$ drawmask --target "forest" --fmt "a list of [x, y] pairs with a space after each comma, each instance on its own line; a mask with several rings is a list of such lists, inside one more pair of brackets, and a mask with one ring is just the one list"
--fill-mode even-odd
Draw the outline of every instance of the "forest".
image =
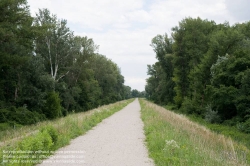
[[250, 22], [238, 23], [234, 25], [230, 25], [228, 21], [217, 25], [214, 21], [204, 20], [200, 18], [192, 18], [188, 17], [180, 21], [178, 26], [173, 27], [170, 35], [166, 34], [156, 36], [151, 40], [151, 45], [156, 55], [158, 61], [152, 65], [148, 65], [148, 69], [147, 73], [149, 76], [146, 87], [145, 87], [147, 98], [158, 104], [164, 105], [168, 105], [182, 113], [190, 115], [194, 115], [202, 118], [211, 123], [225, 124], [231, 126], [236, 126], [241, 132], [250, 133], [250, 40]]
[[55, 14], [50, 13], [49, 9], [39, 9], [34, 17], [31, 16], [28, 5], [26, 0], [1, 0], [0, 3], [0, 99], [0, 130], [10, 126], [26, 125], [49, 119], [54, 119], [58, 117], [65, 116], [69, 113], [86, 111], [99, 106], [134, 97], [136, 97], [141, 93], [136, 90], [131, 90], [131, 87], [124, 85], [124, 78], [121, 74], [120, 68], [113, 62], [105, 56], [98, 53], [98, 45], [94, 43], [93, 39], [86, 37], [76, 36], [67, 25], [67, 20], [58, 18]]

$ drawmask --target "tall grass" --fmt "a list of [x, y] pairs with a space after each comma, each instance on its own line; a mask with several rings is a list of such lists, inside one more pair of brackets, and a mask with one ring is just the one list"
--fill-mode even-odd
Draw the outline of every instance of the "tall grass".
[[212, 132], [205, 127], [191, 121], [189, 119], [182, 115], [174, 113], [152, 103], [145, 100], [140, 99], [142, 118], [145, 124], [144, 128], [146, 136], [146, 140], [150, 155], [154, 160], [156, 165], [163, 165], [161, 166], [170, 165], [205, 165], [209, 166], [216, 165], [248, 165], [249, 161], [249, 151], [246, 147], [231, 140], [231, 138]]
[[[234, 141], [239, 142], [243, 144], [249, 149], [250, 149], [250, 134], [244, 133], [240, 131], [239, 130], [235, 125], [234, 123], [236, 122], [227, 121], [221, 124], [212, 123], [208, 122], [204, 119], [203, 118], [192, 114], [187, 114], [189, 115], [186, 115], [190, 120], [198, 123], [213, 131], [217, 133], [222, 134], [233, 139]], [[167, 106], [163, 106], [168, 110], [169, 110], [173, 111], [178, 114], [182, 112], [178, 111], [174, 105], [165, 105]]]
[[[104, 119], [108, 117], [121, 109], [134, 100], [130, 99], [104, 106], [98, 108], [87, 112], [72, 114], [66, 117], [58, 119], [51, 121], [42, 122], [35, 125], [30, 126], [26, 126], [15, 130], [9, 131], [0, 132], [0, 134], [6, 134], [3, 136], [1, 136], [0, 153], [0, 161], [2, 165], [32, 165], [37, 164], [38, 159], [40, 160], [44, 154], [36, 154], [35, 151], [47, 151], [46, 155], [51, 155], [51, 153], [59, 148], [69, 144], [70, 140], [76, 137], [85, 133]], [[28, 158], [24, 161], [28, 163], [21, 162], [20, 156], [25, 157], [24, 154], [16, 155], [5, 153], [11, 151], [15, 152], [22, 151], [27, 152], [29, 151], [33, 153], [28, 154]], [[5, 155], [11, 156], [10, 161], [6, 162], [3, 161]], [[45, 159], [48, 156], [44, 156]]]

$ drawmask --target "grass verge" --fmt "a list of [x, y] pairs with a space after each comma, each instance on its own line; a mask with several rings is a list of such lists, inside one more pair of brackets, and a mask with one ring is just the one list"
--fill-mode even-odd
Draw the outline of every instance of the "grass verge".
[[[190, 120], [198, 123], [215, 132], [219, 134], [223, 134], [223, 135], [231, 138], [235, 141], [239, 143], [244, 144], [249, 150], [250, 148], [250, 134], [249, 134], [239, 131], [235, 125], [231, 125], [230, 123], [217, 124], [213, 124], [206, 121], [202, 118], [197, 116], [198, 115], [189, 114], [191, 115], [186, 115]], [[178, 114], [181, 113], [178, 109], [177, 111], [174, 105], [167, 105], [163, 107], [167, 109], [168, 110], [170, 110]]]
[[146, 138], [146, 144], [149, 150], [149, 154], [157, 166], [174, 165], [192, 166], [195, 165], [207, 166], [234, 165], [248, 165], [249, 161], [249, 149], [242, 145], [233, 141], [229, 138], [211, 131], [203, 126], [191, 121], [186, 117], [182, 115], [174, 113], [152, 103], [142, 99], [140, 99], [142, 117]]
[[124, 107], [133, 101], [133, 99], [127, 100], [104, 106], [98, 108], [87, 112], [72, 114], [64, 118], [61, 118], [56, 120], [43, 122], [36, 125], [28, 126], [15, 130], [7, 132], [5, 136], [1, 137], [0, 152], [0, 161], [2, 166], [17, 165], [28, 166], [37, 164], [50, 155], [56, 150], [68, 144], [69, 144], [70, 140], [85, 133], [104, 119], [110, 116]]

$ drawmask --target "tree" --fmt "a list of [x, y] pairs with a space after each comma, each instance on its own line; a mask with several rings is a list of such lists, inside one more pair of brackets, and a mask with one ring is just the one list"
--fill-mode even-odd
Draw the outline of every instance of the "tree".
[[35, 26], [40, 27], [41, 31], [41, 35], [36, 39], [35, 48], [36, 46], [36, 53], [42, 56], [46, 61], [46, 67], [49, 72], [54, 80], [58, 82], [59, 80], [67, 75], [74, 60], [73, 53], [75, 48], [73, 45], [73, 34], [67, 26], [67, 21], [62, 19], [62, 20], [57, 19], [56, 15], [51, 15], [48, 9], [43, 10], [39, 9], [39, 13], [36, 16], [35, 21]]
[[175, 57], [173, 61], [174, 65], [174, 76], [173, 80], [175, 83], [175, 88], [174, 88], [176, 95], [174, 99], [175, 103], [180, 107], [185, 97], [192, 97], [192, 92], [190, 92], [190, 73], [193, 69], [195, 67], [199, 64], [201, 59], [209, 48], [209, 36], [213, 31], [215, 27], [215, 23], [213, 21], [203, 20], [199, 18], [195, 19], [191, 18], [186, 18], [180, 22], [178, 27], [172, 28], [172, 36], [174, 41], [173, 46], [174, 57]]
[[2, 0], [0, 3], [0, 65], [0, 98], [3, 102], [2, 103], [14, 104], [18, 100], [19, 94], [21, 90], [21, 82], [23, 78], [22, 72], [23, 67], [27, 64], [28, 59], [32, 56], [33, 46], [33, 37], [32, 18], [30, 15], [28, 6], [26, 0]]
[[202, 20], [199, 18], [184, 18], [176, 27], [172, 28], [172, 38], [168, 38], [167, 35], [158, 35], [152, 39], [152, 46], [158, 60], [154, 65], [148, 65], [148, 75], [150, 76], [147, 80], [147, 84], [145, 88], [147, 98], [159, 104], [166, 104], [170, 101], [174, 101], [177, 107], [181, 112], [189, 114], [195, 114], [210, 119], [209, 121], [220, 122], [232, 119], [237, 119], [237, 123], [241, 121], [245, 129], [241, 131], [249, 132], [249, 115], [250, 111], [249, 98], [249, 86], [250, 44], [250, 35], [249, 30], [250, 26], [250, 22], [243, 23], [230, 26], [228, 22], [216, 25], [214, 21]]
[[211, 70], [210, 70], [213, 64], [215, 64], [218, 58], [218, 55], [222, 57], [223, 57], [227, 54], [231, 54], [238, 48], [235, 46], [239, 44], [236, 44], [242, 40], [242, 36], [239, 32], [234, 29], [230, 27], [228, 23], [223, 23], [225, 24], [219, 24], [209, 37], [209, 48], [208, 50], [201, 59], [201, 62], [191, 71], [189, 76], [191, 84], [190, 83], [191, 98], [193, 105], [197, 105], [196, 112], [198, 114], [204, 114], [204, 109], [201, 109], [209, 103], [209, 102], [205, 95], [206, 87], [206, 86], [211, 84], [211, 80], [212, 76], [211, 74]]
[[173, 69], [174, 71], [173, 64], [173, 51], [172, 47], [173, 43], [173, 39], [169, 38], [168, 38], [167, 34], [163, 35], [158, 35], [152, 39], [151, 44], [152, 47], [156, 54], [156, 57], [159, 61], [159, 65], [161, 66], [161, 70], [163, 70], [159, 73], [162, 73], [160, 77], [158, 88], [157, 87], [159, 94], [159, 102], [162, 103], [173, 103], [174, 93], [175, 95], [174, 88], [174, 83], [172, 79], [173, 77]]
[[[63, 114], [65, 116], [74, 109], [77, 112], [86, 111], [95, 107], [131, 97], [130, 89], [124, 85], [124, 78], [121, 74], [120, 68], [113, 62], [104, 56], [97, 53], [98, 47], [91, 38], [86, 37], [74, 36], [73, 32], [67, 27], [67, 21], [63, 19], [58, 19], [56, 15], [51, 14], [48, 9], [39, 10], [35, 18], [30, 17], [29, 8], [25, 0], [2, 0], [0, 3], [0, 96], [0, 123], [8, 123], [31, 124], [46, 119], [53, 119], [59, 117]], [[28, 120], [31, 117], [35, 118]]]
[[132, 98], [131, 89], [131, 88], [132, 87], [128, 86], [123, 85], [124, 93], [125, 99], [127, 99]]

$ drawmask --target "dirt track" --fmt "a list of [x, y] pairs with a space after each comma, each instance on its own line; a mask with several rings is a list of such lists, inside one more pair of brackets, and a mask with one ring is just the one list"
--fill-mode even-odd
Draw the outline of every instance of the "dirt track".
[[153, 162], [148, 158], [148, 153], [146, 148], [144, 142], [145, 137], [143, 133], [143, 124], [140, 118], [140, 106], [137, 98], [136, 100], [120, 111], [116, 113], [110, 117], [104, 120], [97, 126], [91, 130], [86, 134], [75, 139], [71, 141], [70, 145], [69, 145], [58, 150], [56, 154], [50, 158], [44, 161], [44, 163], [40, 164], [46, 166], [51, 165], [55, 166], [58, 165], [72, 165], [95, 166], [154, 166]]

